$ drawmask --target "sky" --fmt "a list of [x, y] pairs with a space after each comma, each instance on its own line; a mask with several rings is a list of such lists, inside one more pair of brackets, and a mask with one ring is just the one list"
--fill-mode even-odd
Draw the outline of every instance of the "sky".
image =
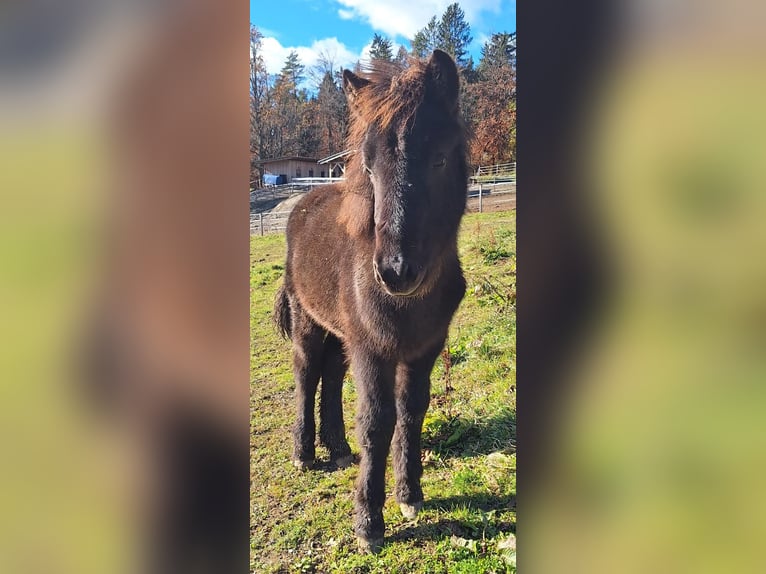
[[[392, 40], [395, 54], [401, 44], [410, 49], [409, 39], [435, 15], [438, 19], [452, 0], [250, 0], [250, 21], [259, 28], [264, 37], [262, 45], [265, 63], [269, 73], [278, 73], [291, 50], [296, 50], [303, 64], [308, 69], [316, 63], [319, 53], [331, 55], [337, 67], [349, 67], [358, 60], [367, 57], [373, 34], [377, 32]], [[516, 0], [460, 0], [460, 4], [470, 25], [473, 40], [468, 50], [478, 64], [482, 44], [495, 32], [512, 32], [516, 30]]]

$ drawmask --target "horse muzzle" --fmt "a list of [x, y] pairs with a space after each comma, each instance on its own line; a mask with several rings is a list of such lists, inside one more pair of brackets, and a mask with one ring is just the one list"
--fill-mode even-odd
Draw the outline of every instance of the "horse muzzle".
[[379, 285], [390, 295], [406, 297], [416, 293], [422, 282], [422, 275], [413, 263], [404, 258], [400, 253], [395, 255], [382, 257], [378, 256], [373, 258], [373, 269], [375, 278]]

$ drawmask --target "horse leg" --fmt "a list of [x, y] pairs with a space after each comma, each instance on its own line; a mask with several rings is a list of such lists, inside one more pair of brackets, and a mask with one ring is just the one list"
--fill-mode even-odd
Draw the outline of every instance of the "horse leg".
[[341, 341], [332, 334], [328, 334], [324, 343], [324, 350], [320, 402], [320, 441], [329, 449], [331, 460], [340, 468], [344, 468], [350, 465], [352, 461], [351, 450], [346, 439], [343, 415], [342, 392], [342, 384], [347, 368], [344, 350]]
[[292, 461], [297, 468], [304, 470], [312, 467], [315, 459], [315, 443], [316, 431], [314, 413], [315, 397], [321, 371], [325, 331], [315, 323], [294, 301], [292, 306], [292, 321], [293, 365], [294, 370], [297, 416], [293, 430], [294, 446]]
[[393, 463], [396, 483], [395, 496], [403, 515], [409, 519], [414, 519], [422, 507], [424, 498], [421, 486], [422, 467], [421, 454], [421, 438], [423, 421], [430, 401], [430, 373], [443, 345], [436, 350], [432, 350], [417, 360], [407, 363], [401, 363], [397, 366], [396, 379], [396, 423], [393, 441]]
[[385, 476], [386, 464], [395, 422], [394, 386], [395, 376], [395, 364], [375, 357], [363, 352], [354, 352], [351, 363], [358, 396], [357, 415], [356, 419], [358, 438], [361, 450], [361, 457], [359, 475], [357, 480], [354, 513], [354, 528], [360, 547], [363, 551], [378, 552], [382, 543], [385, 526], [382, 511], [385, 499]]

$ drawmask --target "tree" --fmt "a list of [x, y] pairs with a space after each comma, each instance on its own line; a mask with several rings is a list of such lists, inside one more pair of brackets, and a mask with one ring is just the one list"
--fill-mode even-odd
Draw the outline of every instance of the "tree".
[[409, 55], [405, 47], [401, 45], [398, 50], [394, 61], [398, 65], [405, 68], [408, 64], [408, 59]]
[[435, 15], [425, 27], [416, 33], [411, 43], [413, 54], [421, 58], [425, 58], [435, 49], [442, 49], [451, 55], [461, 69], [472, 69], [472, 61], [468, 55], [468, 47], [472, 40], [469, 23], [465, 20], [465, 15], [458, 3], [453, 3], [447, 7], [439, 20]]
[[266, 141], [263, 147], [263, 157], [276, 157], [284, 155], [299, 155], [303, 139], [302, 135], [304, 120], [303, 111], [308, 98], [307, 91], [297, 88], [303, 79], [304, 66], [301, 64], [297, 53], [293, 50], [288, 56], [283, 67], [275, 81], [273, 87], [269, 90], [267, 112], [264, 116], [265, 134]]
[[442, 16], [438, 26], [437, 41], [437, 47], [452, 55], [459, 67], [464, 68], [468, 67], [469, 62], [467, 57], [468, 51], [468, 47], [472, 41], [472, 37], [470, 31], [470, 26], [465, 19], [465, 15], [457, 2], [449, 5]]
[[328, 155], [342, 150], [345, 144], [348, 111], [345, 97], [333, 73], [327, 71], [319, 87], [317, 96], [318, 110], [318, 116], [316, 120], [320, 131], [319, 155]]
[[381, 60], [389, 62], [393, 62], [392, 42], [384, 36], [375, 33], [370, 50], [370, 56], [371, 60]]
[[317, 99], [313, 98], [304, 102], [300, 110], [300, 119], [298, 127], [298, 137], [295, 148], [289, 152], [297, 155], [307, 157], [318, 157], [321, 141], [321, 130], [318, 122], [319, 114], [319, 105]]
[[[318, 63], [307, 71], [296, 52], [291, 52], [277, 76], [270, 81], [263, 62], [262, 47], [262, 34], [253, 26], [251, 32], [251, 176], [251, 181], [261, 181], [261, 175], [256, 168], [256, 160], [292, 155], [319, 157], [344, 150], [348, 119], [347, 103], [341, 88], [341, 71], [336, 65], [337, 55], [331, 52], [324, 51], [319, 54]], [[306, 75], [311, 87], [307, 86]]]
[[515, 69], [516, 63], [516, 33], [511, 33], [503, 32], [501, 33], [494, 33], [481, 49], [481, 58], [479, 66], [479, 72], [482, 73], [491, 68], [499, 68], [504, 66], [508, 66]]
[[470, 150], [470, 163], [475, 166], [501, 163], [515, 160], [515, 133], [516, 119], [515, 80], [513, 70], [509, 65], [496, 68], [489, 68], [485, 73], [482, 80], [466, 87], [467, 99], [470, 103], [468, 122], [473, 132]]
[[268, 88], [268, 76], [263, 58], [262, 49], [262, 42], [263, 36], [257, 27], [251, 25], [250, 34], [250, 93], [257, 101], [263, 100], [265, 93]]
[[265, 128], [263, 120], [264, 112], [268, 104], [268, 94], [269, 90], [268, 75], [265, 65], [262, 52], [262, 42], [263, 36], [257, 27], [251, 25], [250, 32], [250, 146], [251, 168], [251, 180], [260, 180], [259, 174], [254, 163], [263, 156], [264, 146], [264, 136]]
[[300, 62], [297, 52], [293, 50], [289, 54], [281, 71], [277, 80], [277, 84], [286, 83], [288, 87], [297, 98], [298, 96], [298, 86], [302, 81], [304, 77], [304, 66]]
[[411, 41], [412, 53], [419, 58], [425, 58], [435, 49], [439, 46], [439, 24], [435, 15], [426, 26], [417, 32]]

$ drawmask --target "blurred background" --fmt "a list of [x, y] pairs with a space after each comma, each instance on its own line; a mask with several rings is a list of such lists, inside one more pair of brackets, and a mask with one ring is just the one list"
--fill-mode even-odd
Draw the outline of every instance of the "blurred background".
[[550, 17], [542, 31], [520, 13], [520, 42], [519, 83], [519, 355], [519, 566], [534, 572], [762, 572], [766, 566], [761, 543], [766, 530], [766, 416], [766, 150], [764, 5], [753, 2], [631, 1], [583, 4], [562, 9], [543, 1]]
[[2, 331], [0, 358], [0, 572], [208, 572], [245, 571], [248, 561], [248, 56], [248, 9], [245, 3], [225, 5], [210, 1], [116, 2], [85, 0], [3, 2], [0, 20], [0, 243], [0, 312]]

